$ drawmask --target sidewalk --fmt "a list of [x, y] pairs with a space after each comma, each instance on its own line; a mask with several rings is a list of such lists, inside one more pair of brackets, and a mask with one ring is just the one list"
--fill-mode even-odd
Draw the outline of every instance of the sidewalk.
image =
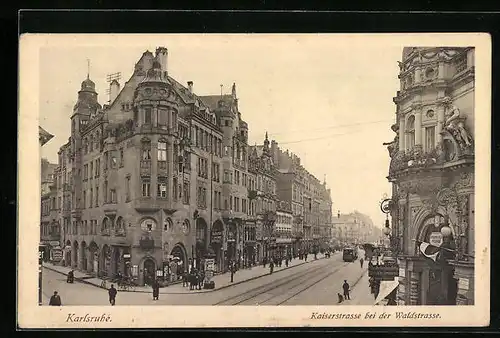
[[[187, 294], [211, 292], [256, 279], [264, 276], [269, 275], [269, 265], [267, 264], [265, 269], [262, 265], [255, 266], [251, 268], [238, 270], [234, 275], [234, 282], [230, 283], [230, 273], [215, 275], [211, 280], [215, 282], [215, 289], [189, 290], [189, 287], [183, 287], [181, 281], [166, 287], [160, 288], [160, 294]], [[93, 276], [89, 274], [74, 270], [75, 281], [92, 285], [97, 287], [101, 287], [102, 279]], [[284, 262], [281, 268], [275, 266], [274, 273], [312, 262], [314, 262], [314, 255], [309, 255], [307, 262], [298, 259], [292, 259], [287, 268]], [[43, 268], [67, 275], [71, 268], [51, 264], [43, 262]], [[153, 291], [150, 286], [137, 286], [134, 291], [128, 290], [120, 290], [120, 292], [136, 292], [149, 293]], [[324, 254], [317, 254], [318, 260], [325, 258]], [[107, 287], [111, 285], [111, 281], [107, 281]], [[331, 256], [337, 255], [339, 253], [335, 253]]]
[[368, 271], [369, 270], [365, 269], [364, 273], [352, 288], [350, 295], [351, 300], [345, 300], [341, 305], [373, 305], [375, 301], [374, 296], [370, 292]]

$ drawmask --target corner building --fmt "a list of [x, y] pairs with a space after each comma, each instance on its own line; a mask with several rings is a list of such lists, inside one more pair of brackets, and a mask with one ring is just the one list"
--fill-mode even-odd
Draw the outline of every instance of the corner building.
[[248, 125], [242, 119], [238, 108], [235, 84], [230, 95], [198, 96], [193, 93], [193, 81], [183, 86], [168, 75], [168, 50], [160, 46], [154, 54], [147, 50], [135, 65], [133, 74], [123, 87], [115, 80], [110, 83], [110, 103], [102, 107], [98, 102], [94, 83], [88, 77], [82, 83], [71, 119], [71, 138], [60, 148], [56, 184], [62, 241], [64, 245], [64, 264], [100, 276], [114, 276], [119, 272], [136, 278], [140, 284], [149, 283], [161, 272], [172, 279], [191, 266], [202, 267], [207, 256], [214, 257], [216, 270], [225, 271], [231, 259], [237, 261], [242, 257], [245, 223], [249, 207], [247, 185], [247, 153]]
[[[391, 128], [396, 134], [393, 142], [387, 144], [391, 159], [388, 178], [393, 187], [392, 194], [394, 205], [392, 212], [394, 245], [398, 250], [400, 284], [398, 290], [398, 300], [400, 304], [413, 305], [474, 305], [474, 113], [474, 48], [430, 47], [406, 47], [403, 51], [399, 77], [402, 85], [394, 100], [396, 107], [396, 122]], [[425, 257], [418, 248], [421, 242], [433, 243], [447, 248], [437, 261]]]

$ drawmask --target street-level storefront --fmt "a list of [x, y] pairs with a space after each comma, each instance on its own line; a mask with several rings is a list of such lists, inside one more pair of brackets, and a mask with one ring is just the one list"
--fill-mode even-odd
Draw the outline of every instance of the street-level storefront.
[[292, 243], [293, 242], [292, 238], [276, 238], [276, 248], [277, 246], [276, 253], [277, 255], [284, 258], [292, 254]]
[[213, 225], [211, 230], [210, 237], [210, 246], [213, 251], [215, 256], [214, 259], [214, 271], [219, 272], [223, 271], [224, 267], [224, 249], [223, 245], [224, 237], [223, 238], [224, 230], [224, 225], [221, 220], [217, 220]]

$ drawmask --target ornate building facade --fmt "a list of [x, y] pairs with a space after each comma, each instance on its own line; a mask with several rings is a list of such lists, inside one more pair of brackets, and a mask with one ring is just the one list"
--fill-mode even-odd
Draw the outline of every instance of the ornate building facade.
[[[393, 222], [392, 233], [393, 245], [398, 251], [400, 278], [398, 293], [399, 303], [409, 305], [474, 304], [474, 100], [474, 48], [406, 47], [403, 51], [400, 74], [401, 87], [394, 99], [396, 106], [396, 122], [391, 128], [396, 134], [393, 142], [387, 144], [391, 159], [388, 178], [393, 187], [392, 196], [393, 206], [391, 214]], [[435, 262], [424, 256], [419, 248], [422, 241], [446, 248]]]
[[[248, 147], [248, 126], [239, 110], [235, 84], [228, 95], [197, 96], [192, 80], [185, 87], [168, 74], [168, 50], [160, 46], [155, 53], [146, 50], [136, 63], [131, 77], [121, 86], [117, 80], [110, 81], [110, 104], [99, 105], [95, 84], [88, 76], [82, 83], [71, 116], [71, 135], [66, 143], [60, 147], [57, 166], [54, 170], [54, 188], [51, 192], [56, 202], [56, 224], [60, 224], [60, 241], [63, 252], [62, 264], [99, 276], [114, 276], [119, 273], [136, 278], [140, 284], [148, 284], [158, 275], [178, 278], [180, 273], [193, 266], [203, 268], [205, 258], [215, 258], [216, 272], [227, 271], [232, 260], [240, 267], [256, 264], [268, 254], [276, 234], [275, 227], [276, 215], [278, 163], [286, 167], [285, 159], [277, 159], [277, 145], [266, 138], [262, 146]], [[289, 204], [294, 216], [292, 235], [312, 239], [312, 223], [307, 223], [305, 233], [302, 226], [304, 204], [302, 196], [296, 186], [293, 201], [290, 194]], [[308, 172], [300, 164], [294, 170], [294, 185], [304, 187]]]
[[269, 257], [273, 255], [272, 251], [276, 243], [275, 227], [276, 215], [277, 193], [277, 181], [276, 183], [277, 170], [272, 157], [267, 133], [262, 146], [254, 146], [250, 147], [249, 160], [249, 174], [251, 175], [249, 185], [249, 197], [251, 201], [251, 211], [256, 227], [256, 239], [257, 243], [256, 258], [257, 263], [265, 257]]
[[206, 256], [214, 257], [216, 270], [221, 271], [228, 269], [230, 260], [240, 260], [243, 248], [245, 219], [249, 209], [247, 185], [248, 126], [242, 119], [238, 108], [235, 84], [230, 95], [198, 96], [194, 93], [192, 81], [184, 86], [168, 75], [167, 63], [168, 55], [166, 48], [158, 47], [156, 54], [146, 51], [136, 64], [132, 75], [122, 88], [116, 80], [110, 83], [110, 104], [103, 107], [98, 103], [94, 82], [88, 78], [83, 81], [71, 118], [71, 138], [60, 148], [58, 166], [55, 171], [59, 219], [61, 223], [61, 240], [65, 249], [64, 264], [101, 276], [113, 276], [119, 272], [137, 278], [140, 283], [149, 283], [161, 270], [170, 275], [179, 273], [191, 266], [201, 266]]

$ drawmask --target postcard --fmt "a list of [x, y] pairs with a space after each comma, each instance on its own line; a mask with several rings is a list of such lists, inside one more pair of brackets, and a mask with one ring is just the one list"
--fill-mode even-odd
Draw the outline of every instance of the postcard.
[[20, 328], [184, 328], [269, 327], [486, 326], [489, 322], [490, 281], [490, 184], [491, 40], [486, 33], [412, 34], [27, 34], [20, 36], [18, 228], [18, 324]]

